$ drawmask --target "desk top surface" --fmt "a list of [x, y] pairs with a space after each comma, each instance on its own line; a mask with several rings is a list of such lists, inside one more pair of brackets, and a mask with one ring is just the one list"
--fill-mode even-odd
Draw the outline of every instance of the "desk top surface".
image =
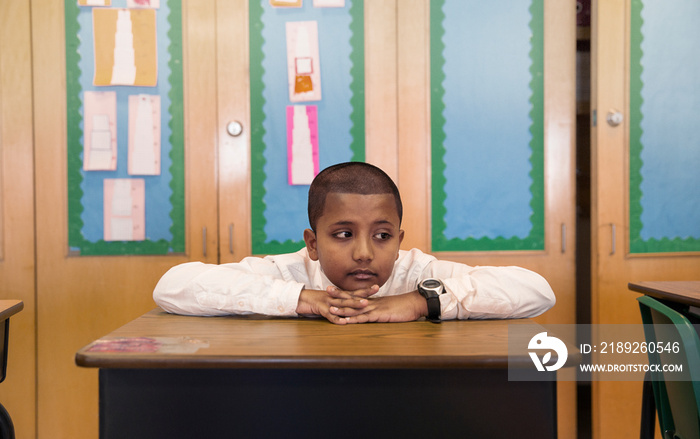
[[631, 290], [664, 300], [669, 300], [693, 306], [700, 307], [700, 281], [648, 281], [646, 282], [637, 282], [628, 284]]
[[0, 300], [0, 321], [4, 321], [13, 315], [19, 312], [23, 309], [23, 302], [19, 300]]
[[508, 368], [508, 325], [524, 325], [517, 328], [518, 337], [522, 337], [522, 351], [511, 357], [511, 361], [532, 365], [526, 350], [528, 342], [539, 326], [530, 319], [477, 321], [448, 321], [438, 324], [422, 321], [402, 323], [370, 324], [336, 326], [322, 319], [298, 318], [274, 318], [261, 316], [195, 317], [172, 315], [157, 308], [79, 350], [75, 356], [78, 366], [108, 368], [487, 368]]

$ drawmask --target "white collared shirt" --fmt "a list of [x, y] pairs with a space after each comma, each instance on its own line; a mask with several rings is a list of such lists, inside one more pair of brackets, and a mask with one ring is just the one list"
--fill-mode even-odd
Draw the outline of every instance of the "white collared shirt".
[[[294, 316], [302, 289], [325, 290], [331, 283], [322, 271], [319, 263], [310, 259], [305, 248], [295, 253], [258, 257], [247, 257], [240, 262], [217, 265], [198, 262], [183, 263], [172, 268], [160, 279], [153, 293], [154, 301], [167, 312], [186, 315], [212, 316], [250, 314], [260, 314], [274, 316]], [[438, 278], [444, 283], [446, 292], [440, 296], [442, 319], [526, 318], [540, 315], [555, 304], [555, 295], [546, 280], [534, 272], [518, 267], [471, 267], [464, 264], [439, 260], [416, 249], [408, 251], [401, 250], [391, 276], [373, 297], [396, 295], [415, 291], [419, 282], [427, 278]]]

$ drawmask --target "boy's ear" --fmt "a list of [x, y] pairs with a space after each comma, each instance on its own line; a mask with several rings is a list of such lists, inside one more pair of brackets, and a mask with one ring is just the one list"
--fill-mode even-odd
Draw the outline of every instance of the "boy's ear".
[[305, 229], [303, 235], [309, 257], [316, 262], [318, 260], [317, 243], [316, 235], [314, 231], [310, 229]]
[[[400, 230], [399, 233], [399, 248], [404, 238], [404, 230]], [[397, 260], [399, 256], [397, 251], [397, 258], [396, 256]]]

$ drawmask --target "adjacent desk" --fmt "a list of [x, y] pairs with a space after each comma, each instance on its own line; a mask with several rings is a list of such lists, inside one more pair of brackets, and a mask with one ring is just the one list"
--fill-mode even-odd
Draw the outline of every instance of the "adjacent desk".
[[665, 301], [669, 301], [695, 307], [700, 307], [700, 281], [649, 281], [645, 282], [628, 283], [629, 289], [633, 291], [647, 295]]
[[[18, 300], [0, 300], [0, 361], [3, 361], [0, 365], [0, 382], [4, 381], [6, 376], [8, 355], [9, 329], [9, 318], [23, 309], [23, 302]], [[0, 437], [10, 439], [14, 438], [14, 426], [8, 413], [2, 404], [0, 404]]]
[[[556, 381], [508, 381], [508, 325], [532, 324], [532, 320], [420, 322], [336, 326], [320, 319], [287, 319], [260, 317], [189, 317], [172, 315], [156, 309], [81, 349], [75, 356], [78, 366], [99, 368], [100, 432], [101, 438], [254, 437], [556, 437]], [[526, 350], [510, 361], [533, 367]]]

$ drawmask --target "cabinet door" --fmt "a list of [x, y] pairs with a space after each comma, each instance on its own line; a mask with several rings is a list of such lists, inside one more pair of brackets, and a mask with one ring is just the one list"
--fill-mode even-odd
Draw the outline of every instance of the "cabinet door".
[[[295, 251], [303, 246], [302, 233], [308, 226], [306, 211], [307, 184], [294, 185], [288, 182], [288, 136], [285, 110], [302, 106], [313, 106], [318, 116], [318, 162], [320, 169], [340, 161], [365, 160], [384, 168], [392, 177], [397, 178], [396, 39], [396, 1], [346, 1], [342, 7], [321, 8], [308, 1], [298, 8], [276, 8], [268, 1], [221, 1], [217, 5], [218, 145], [220, 262], [234, 262], [252, 253], [263, 254]], [[319, 55], [321, 94], [306, 101], [289, 97], [287, 72], [288, 52], [294, 47], [285, 28], [299, 22], [312, 22], [317, 36], [311, 40], [319, 46]], [[243, 131], [230, 133], [228, 128], [232, 122], [240, 124]]]
[[[528, 20], [538, 21], [540, 42], [533, 52], [539, 51], [541, 72], [533, 75], [532, 82], [544, 77], [539, 90], [532, 89], [532, 100], [542, 99], [541, 103], [533, 106], [533, 113], [541, 112], [541, 116], [532, 116], [532, 130], [541, 130], [538, 147], [541, 154], [538, 170], [531, 163], [516, 171], [520, 173], [539, 173], [540, 188], [528, 195], [541, 198], [541, 243], [531, 249], [515, 247], [502, 250], [498, 235], [491, 245], [483, 248], [479, 242], [484, 237], [476, 235], [464, 240], [464, 245], [446, 249], [435, 242], [440, 232], [437, 220], [444, 220], [443, 216], [434, 214], [438, 208], [445, 209], [442, 200], [435, 200], [436, 185], [444, 185], [436, 177], [447, 158], [434, 155], [437, 148], [447, 149], [445, 138], [451, 136], [434, 132], [444, 128], [434, 120], [443, 116], [439, 100], [446, 99], [450, 93], [468, 93], [482, 86], [469, 84], [462, 89], [452, 90], [439, 79], [431, 84], [432, 78], [445, 74], [439, 66], [444, 64], [444, 42], [455, 34], [435, 33], [431, 29], [443, 24], [438, 16], [434, 22], [430, 14], [445, 13], [431, 2], [415, 0], [402, 3], [398, 9], [399, 81], [399, 187], [406, 195], [406, 237], [404, 242], [407, 246], [429, 249], [443, 257], [474, 265], [518, 265], [530, 268], [544, 275], [551, 283], [557, 296], [557, 305], [540, 319], [544, 323], [572, 323], [574, 319], [574, 177], [574, 138], [575, 116], [574, 90], [575, 8], [541, 1], [522, 2], [523, 27], [532, 26]], [[491, 108], [474, 109], [470, 95], [462, 99], [471, 116], [483, 111], [495, 138], [511, 123], [509, 118], [499, 119]], [[462, 172], [463, 184], [468, 184], [467, 174], [483, 171], [474, 168], [481, 166], [496, 171], [500, 164], [494, 160], [490, 165], [475, 160], [466, 164]], [[494, 109], [520, 98], [486, 92]], [[453, 149], [466, 150], [489, 150], [497, 141], [474, 147], [467, 145], [470, 139], [466, 138]], [[457, 114], [458, 118], [452, 124], [473, 123], [466, 114]], [[481, 196], [484, 201], [500, 196], [486, 188]], [[465, 63], [468, 69], [471, 61], [474, 70], [482, 69], [476, 58]], [[465, 4], [445, 1], [435, 3], [458, 8]], [[493, 27], [489, 25], [472, 31], [477, 34]], [[480, 54], [488, 58], [499, 58], [499, 53]], [[513, 211], [506, 207], [500, 212], [506, 217]], [[436, 86], [444, 89], [442, 95], [434, 93]], [[479, 44], [472, 44], [473, 51], [483, 50]], [[540, 9], [528, 9], [529, 4], [539, 4]], [[495, 72], [492, 76], [503, 76], [505, 72]], [[472, 56], [465, 47], [465, 56]], [[460, 40], [452, 43], [459, 48]], [[460, 195], [459, 191], [446, 196]]]
[[36, 404], [35, 391], [36, 352], [35, 327], [34, 235], [33, 172], [31, 86], [31, 51], [30, 8], [26, 1], [3, 1], [0, 6], [0, 299], [18, 299], [24, 301], [24, 310], [10, 319], [9, 353], [6, 379], [0, 386], [0, 401], [12, 418], [18, 439], [34, 437]]
[[[72, 164], [67, 161], [69, 146], [67, 100], [74, 76], [66, 76], [67, 50], [77, 50], [72, 41], [66, 43], [66, 28], [75, 29], [77, 2], [70, 0], [63, 2], [39, 0], [32, 2], [33, 77], [35, 142], [37, 269], [38, 409], [38, 435], [42, 438], [80, 438], [98, 437], [98, 391], [97, 370], [77, 368], [73, 360], [76, 350], [153, 308], [151, 293], [160, 276], [173, 265], [190, 260], [217, 261], [216, 136], [216, 9], [214, 1], [182, 2], [182, 54], [184, 126], [177, 127], [184, 133], [185, 201], [184, 249], [172, 254], [150, 255], [76, 255], [69, 247], [69, 210]], [[179, 1], [161, 2], [160, 13], [166, 5], [177, 9]], [[127, 4], [113, 1], [115, 7]], [[181, 34], [176, 28], [172, 35]]]
[[[575, 118], [575, 2], [524, 1], [517, 4], [509, 14], [485, 2], [401, 0], [398, 10], [398, 95], [399, 187], [405, 197], [405, 246], [432, 250], [440, 258], [476, 265], [515, 265], [529, 268], [543, 275], [550, 283], [557, 297], [557, 305], [536, 320], [545, 324], [575, 324], [575, 173], [574, 152]], [[436, 119], [444, 115], [435, 99], [461, 98], [466, 110], [450, 123], [454, 125], [478, 124], [489, 127], [489, 134], [494, 140], [511, 127], [513, 120], [496, 109], [517, 105], [517, 96], [501, 94], [503, 87], [473, 82], [475, 75], [484, 74], [488, 77], [510, 78], [508, 69], [514, 68], [505, 55], [491, 49], [510, 39], [519, 45], [532, 42], [534, 57], [539, 52], [539, 61], [544, 80], [539, 91], [541, 103], [534, 108], [542, 114], [533, 118], [534, 130], [541, 130], [538, 148], [541, 152], [540, 179], [542, 241], [536, 250], [517, 249], [486, 251], [477, 245], [477, 251], [469, 251], [469, 241], [464, 249], [445, 251], [436, 244], [437, 221], [445, 219], [442, 215], [435, 216], [436, 200], [439, 166], [454, 163], [434, 154], [437, 149], [447, 148], [441, 125], [436, 125]], [[576, 429], [575, 382], [559, 382], [558, 387], [560, 437], [572, 437]], [[444, 52], [446, 44], [451, 44], [454, 54], [470, 57], [464, 61], [464, 76], [453, 68], [451, 82], [458, 85], [456, 90], [443, 81], [449, 67], [440, 61], [449, 56]], [[469, 174], [497, 169], [501, 163], [475, 165], [473, 161], [456, 174], [463, 187], [467, 184]], [[513, 36], [507, 20], [513, 19], [527, 37]], [[485, 92], [484, 104], [474, 105], [474, 93]], [[485, 200], [499, 196], [486, 187]], [[465, 148], [470, 138], [463, 138], [456, 148]], [[504, 217], [513, 213], [509, 207], [502, 210]], [[531, 41], [527, 36], [528, 26], [535, 36]], [[527, 48], [517, 54], [529, 57]], [[537, 73], [531, 78], [535, 82], [542, 79]], [[526, 168], [516, 168], [518, 173], [529, 172]], [[444, 16], [453, 21], [450, 30]], [[464, 16], [457, 16], [455, 10], [462, 10]], [[434, 91], [444, 87], [442, 96]], [[487, 149], [492, 145], [487, 143], [481, 147]]]
[[[676, 2], [672, 5], [657, 1], [594, 1], [592, 44], [592, 108], [594, 112], [592, 132], [592, 323], [607, 324], [642, 323], [636, 295], [626, 288], [629, 281], [696, 280], [700, 271], [700, 182], [697, 171], [700, 160], [697, 129], [699, 93], [697, 72], [698, 46], [697, 23], [700, 17], [696, 1]], [[596, 438], [620, 437], [631, 438], [639, 435], [642, 382], [593, 382], [593, 431]], [[622, 123], [608, 122], [608, 115], [622, 115]]]

